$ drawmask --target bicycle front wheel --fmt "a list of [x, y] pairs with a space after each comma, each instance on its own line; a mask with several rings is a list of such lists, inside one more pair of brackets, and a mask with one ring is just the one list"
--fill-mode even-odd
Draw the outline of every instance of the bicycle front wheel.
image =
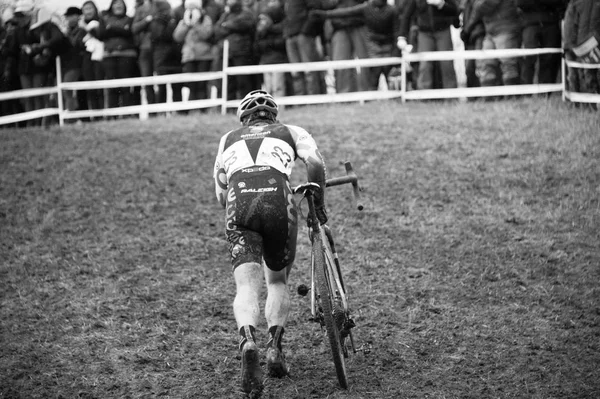
[[339, 384], [344, 389], [348, 389], [348, 381], [344, 355], [344, 342], [342, 338], [340, 329], [342, 325], [338, 322], [343, 316], [343, 310], [340, 303], [336, 298], [335, 281], [333, 281], [332, 271], [335, 266], [332, 262], [333, 256], [326, 256], [332, 252], [323, 231], [321, 231], [318, 237], [313, 237], [313, 257], [321, 308], [333, 359]]

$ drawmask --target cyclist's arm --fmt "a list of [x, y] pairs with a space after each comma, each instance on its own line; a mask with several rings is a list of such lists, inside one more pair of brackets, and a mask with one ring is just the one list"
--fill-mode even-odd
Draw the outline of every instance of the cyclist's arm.
[[217, 156], [215, 161], [213, 178], [215, 183], [215, 190], [216, 196], [219, 202], [224, 209], [226, 205], [226, 195], [228, 186], [227, 181], [227, 177], [223, 161], [223, 150], [225, 141], [225, 137], [223, 137], [220, 142]]
[[320, 207], [324, 206], [325, 183], [326, 177], [326, 167], [322, 156], [312, 136], [305, 130], [297, 126], [288, 125], [289, 128], [295, 143], [297, 155], [305, 164], [307, 168], [307, 173], [308, 181], [316, 183], [320, 185], [322, 190], [323, 195], [315, 199], [318, 201], [316, 205]]

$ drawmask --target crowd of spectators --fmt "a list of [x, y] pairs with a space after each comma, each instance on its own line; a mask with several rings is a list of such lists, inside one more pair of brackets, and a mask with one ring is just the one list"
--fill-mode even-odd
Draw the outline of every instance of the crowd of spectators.
[[[451, 27], [458, 28], [466, 49], [491, 49], [560, 47], [563, 41], [561, 23], [564, 18], [564, 45], [566, 58], [588, 62], [597, 62], [600, 33], [600, 1], [594, 0], [397, 0], [393, 6], [387, 0], [183, 0], [181, 5], [174, 8], [168, 0], [136, 0], [135, 10], [129, 13], [124, 0], [112, 0], [108, 9], [99, 11], [93, 0], [85, 1], [80, 8], [72, 6], [59, 18], [43, 8], [35, 9], [32, 0], [17, 0], [13, 6], [4, 10], [0, 25], [0, 91], [43, 87], [53, 83], [56, 76], [54, 57], [61, 56], [63, 81], [68, 82], [126, 78], [189, 72], [219, 71], [222, 67], [223, 42], [229, 41], [229, 66], [398, 56], [412, 46], [415, 52], [454, 50]], [[466, 60], [467, 87], [555, 82], [559, 79], [560, 53], [536, 57]], [[241, 98], [248, 92], [262, 86], [277, 96], [327, 93], [323, 71], [230, 76], [228, 98]], [[65, 107], [70, 110], [126, 106], [140, 103], [143, 93], [148, 103], [164, 102], [167, 97], [166, 85], [154, 86], [79, 91], [65, 94]], [[457, 78], [453, 61], [424, 62], [414, 65], [413, 89], [457, 88]], [[392, 67], [335, 70], [335, 91], [339, 93], [378, 89], [381, 77], [388, 79]], [[586, 69], [569, 72], [568, 82], [571, 89], [587, 92], [600, 92], [600, 70]], [[219, 82], [194, 82], [173, 85], [173, 101], [182, 100], [182, 88], [187, 87], [191, 100], [208, 98], [212, 88], [220, 89]], [[2, 115], [44, 108], [47, 97], [39, 96], [16, 101], [0, 101]]]

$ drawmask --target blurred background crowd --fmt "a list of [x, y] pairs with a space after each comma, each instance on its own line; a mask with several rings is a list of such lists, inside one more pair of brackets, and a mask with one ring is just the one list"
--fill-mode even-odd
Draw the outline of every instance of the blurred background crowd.
[[[394, 0], [251, 0], [183, 0], [177, 6], [166, 0], [136, 0], [132, 11], [124, 0], [112, 0], [106, 9], [99, 9], [93, 0], [68, 6], [58, 14], [56, 7], [40, 6], [32, 0], [5, 0], [2, 9], [0, 28], [0, 92], [55, 85], [56, 74], [55, 57], [60, 56], [63, 82], [88, 81], [193, 72], [220, 71], [223, 66], [223, 42], [229, 41], [229, 66], [304, 62], [399, 56], [404, 51], [453, 51], [457, 36], [466, 50], [489, 49], [564, 47], [566, 58], [591, 63], [600, 63], [600, 0]], [[229, 99], [241, 98], [250, 90], [263, 87], [275, 96], [323, 94], [329, 90], [341, 93], [379, 89], [398, 69], [391, 66], [356, 69], [336, 70], [332, 80], [327, 83], [323, 71], [230, 76], [227, 95]], [[465, 64], [467, 87], [558, 82], [560, 78], [561, 54], [548, 54], [533, 57], [469, 60]], [[142, 92], [138, 86], [103, 90], [88, 90], [65, 94], [64, 104], [68, 110], [108, 108], [139, 104]], [[454, 61], [414, 63], [410, 80], [412, 89], [452, 88], [458, 86]], [[173, 85], [172, 101], [204, 99], [221, 87], [220, 82], [195, 82]], [[599, 94], [600, 70], [578, 69], [568, 73], [569, 90]], [[0, 102], [0, 116], [47, 107], [48, 97], [38, 97]], [[168, 93], [165, 85], [144, 87], [147, 103], [165, 102]]]

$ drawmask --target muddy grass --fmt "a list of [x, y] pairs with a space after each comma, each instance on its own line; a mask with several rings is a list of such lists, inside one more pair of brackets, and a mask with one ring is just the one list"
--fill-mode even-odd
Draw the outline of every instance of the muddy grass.
[[[340, 390], [319, 326], [309, 322], [308, 299], [293, 295], [293, 310], [283, 343], [293, 371], [287, 379], [266, 379], [265, 398], [597, 398], [600, 394], [600, 123], [597, 114], [567, 107], [558, 100], [526, 100], [496, 103], [386, 103], [290, 108], [281, 113], [284, 122], [301, 125], [313, 133], [327, 160], [330, 177], [343, 174], [343, 160], [352, 161], [362, 181], [365, 212], [352, 209], [350, 188], [329, 189], [330, 224], [337, 239], [357, 325], [355, 335], [358, 345], [371, 350], [353, 355], [348, 362], [350, 388]], [[43, 130], [0, 130], [0, 398], [240, 398], [236, 326], [231, 311], [234, 289], [223, 231], [223, 213], [213, 196], [212, 169], [218, 137], [237, 124], [232, 116], [205, 115], [118, 121]], [[303, 230], [290, 290], [308, 281], [308, 241]], [[257, 333], [263, 348], [267, 340], [264, 322]], [[292, 179], [302, 181], [301, 164]]]

